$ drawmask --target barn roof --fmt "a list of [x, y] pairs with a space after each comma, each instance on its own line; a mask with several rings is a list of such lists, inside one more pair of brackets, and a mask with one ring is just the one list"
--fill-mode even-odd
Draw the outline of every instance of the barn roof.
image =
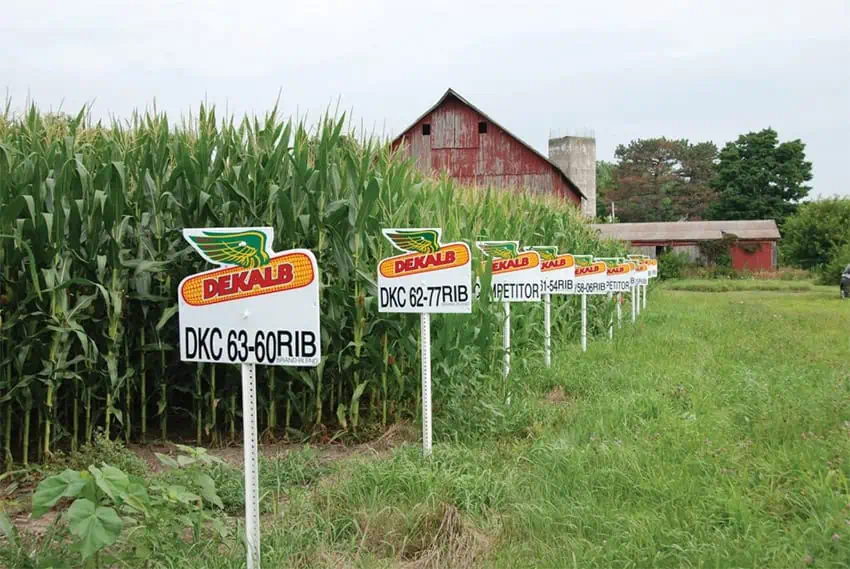
[[780, 234], [774, 220], [737, 220], [735, 221], [694, 221], [635, 223], [593, 224], [593, 228], [599, 230], [601, 236], [626, 241], [701, 241], [721, 239], [726, 234], [734, 234], [738, 239], [753, 240], [780, 240]]
[[451, 88], [450, 87], [436, 103], [423, 113], [397, 136], [393, 141], [393, 145], [398, 141], [419, 122], [430, 114], [446, 101], [450, 97], [454, 98], [483, 117], [489, 122], [503, 131], [531, 152], [545, 161], [553, 167], [563, 178], [571, 189], [581, 197], [586, 199], [585, 195], [582, 191], [563, 171], [557, 164], [542, 154], [482, 111]]

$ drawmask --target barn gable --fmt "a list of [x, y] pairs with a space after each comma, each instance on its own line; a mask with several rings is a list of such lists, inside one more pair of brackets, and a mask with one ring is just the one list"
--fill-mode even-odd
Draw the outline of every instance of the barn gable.
[[560, 196], [580, 205], [583, 194], [558, 166], [493, 120], [450, 88], [440, 100], [392, 142], [393, 149], [404, 148], [413, 158], [418, 169], [430, 175], [445, 172], [461, 184], [526, 189], [533, 192]]

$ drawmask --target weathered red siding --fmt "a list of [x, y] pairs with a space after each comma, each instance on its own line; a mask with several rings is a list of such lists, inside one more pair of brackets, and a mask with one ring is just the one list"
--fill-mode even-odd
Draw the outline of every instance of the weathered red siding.
[[[775, 242], [770, 240], [754, 241], [733, 244], [730, 248], [731, 267], [736, 270], [761, 271], [770, 271], [776, 269], [774, 250], [776, 246]], [[631, 246], [636, 247], [679, 247], [698, 246], [699, 242], [695, 241], [632, 241]], [[746, 249], [755, 249], [752, 253]]]
[[[430, 175], [445, 172], [461, 184], [507, 188], [520, 188], [543, 194], [552, 194], [566, 198], [580, 206], [581, 198], [567, 183], [564, 176], [550, 163], [527, 148], [512, 135], [491, 122], [487, 118], [454, 97], [447, 97], [437, 108], [421, 119], [393, 142], [393, 149], [403, 148], [412, 156], [418, 169]], [[422, 135], [422, 124], [431, 124], [430, 136]], [[487, 132], [479, 135], [479, 125], [482, 121], [487, 123]]]
[[[738, 270], [758, 271], [775, 269], [774, 260], [774, 243], [770, 241], [748, 241], [745, 245], [735, 244], [730, 249], [730, 254], [733, 269]], [[746, 250], [756, 248], [753, 252]]]

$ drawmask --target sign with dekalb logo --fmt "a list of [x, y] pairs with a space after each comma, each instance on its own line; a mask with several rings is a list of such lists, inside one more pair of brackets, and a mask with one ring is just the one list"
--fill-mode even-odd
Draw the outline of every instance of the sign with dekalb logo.
[[543, 287], [542, 294], [575, 294], [575, 260], [571, 254], [558, 254], [557, 246], [533, 246], [525, 249], [537, 251], [541, 259], [541, 282]]
[[181, 361], [296, 366], [316, 366], [321, 359], [318, 269], [313, 252], [302, 248], [275, 253], [272, 248], [273, 229], [269, 227], [254, 228], [215, 228], [183, 229], [183, 236], [202, 257], [219, 268], [186, 277], [181, 282], [178, 290], [179, 338]]
[[573, 255], [576, 263], [575, 274], [576, 294], [587, 295], [598, 295], [607, 294], [607, 264], [603, 261], [595, 261], [592, 255]]
[[444, 244], [440, 242], [441, 228], [395, 228], [383, 230], [383, 235], [401, 254], [381, 260], [378, 265], [378, 280], [379, 312], [398, 313], [470, 313], [472, 305], [471, 282], [471, 254], [469, 246], [462, 242]]
[[541, 259], [539, 253], [533, 250], [520, 252], [518, 241], [480, 241], [475, 244], [490, 260], [492, 269], [491, 294], [493, 300], [507, 302], [540, 301], [542, 292], [541, 275]]
[[632, 284], [634, 264], [621, 259], [600, 259], [605, 261], [608, 265], [607, 274], [607, 290], [612, 293], [629, 292]]
[[639, 285], [648, 285], [649, 279], [649, 264], [646, 262], [650, 259], [644, 255], [637, 255], [633, 254], [628, 256], [629, 260], [636, 264], [634, 284]]
[[646, 263], [648, 267], [648, 274], [649, 278], [658, 278], [658, 263], [657, 259], [646, 259]]

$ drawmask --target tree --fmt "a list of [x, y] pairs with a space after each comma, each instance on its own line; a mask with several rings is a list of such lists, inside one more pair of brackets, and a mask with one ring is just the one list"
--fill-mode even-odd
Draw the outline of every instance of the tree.
[[596, 162], [596, 177], [597, 191], [596, 216], [601, 219], [607, 220], [610, 215], [610, 200], [607, 199], [609, 192], [615, 188], [616, 163], [601, 160]]
[[606, 203], [615, 202], [618, 219], [626, 222], [673, 221], [683, 219], [702, 219], [707, 207], [714, 199], [714, 192], [710, 185], [717, 148], [711, 141], [693, 144], [684, 139], [651, 138], [632, 141], [628, 146], [619, 145], [615, 152], [618, 163], [615, 170], [614, 187], [605, 193]]
[[739, 136], [736, 141], [727, 143], [720, 153], [712, 185], [718, 193], [718, 200], [711, 208], [709, 214], [713, 219], [775, 219], [780, 226], [785, 218], [794, 212], [799, 201], [808, 195], [811, 188], [804, 183], [811, 180], [811, 163], [805, 160], [805, 145], [799, 139], [780, 143], [776, 131], [768, 128], [758, 132], [752, 132]]
[[783, 237], [781, 249], [783, 260], [789, 264], [820, 272], [825, 279], [834, 277], [849, 261], [847, 257], [850, 246], [850, 198], [833, 197], [801, 204], [795, 214], [787, 218], [783, 227]]

